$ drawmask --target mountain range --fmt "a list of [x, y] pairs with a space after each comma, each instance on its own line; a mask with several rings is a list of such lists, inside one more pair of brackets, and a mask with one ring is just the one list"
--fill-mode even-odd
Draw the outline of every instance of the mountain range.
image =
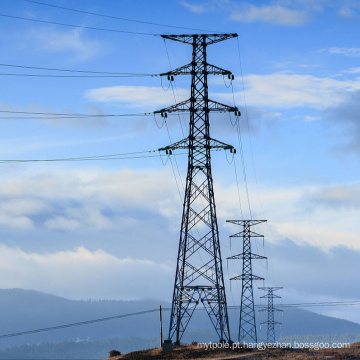
[[[64, 342], [71, 342], [75, 343], [103, 341], [110, 339], [138, 338], [156, 344], [159, 337], [159, 304], [163, 309], [163, 326], [164, 338], [166, 338], [170, 312], [170, 303], [154, 300], [119, 301], [111, 300], [72, 300], [31, 290], [17, 289], [0, 289], [0, 350], [25, 344], [37, 346], [42, 343], [58, 344]], [[360, 324], [315, 313], [310, 311], [297, 308], [292, 308], [284, 310], [283, 319], [281, 315], [276, 319], [283, 323], [282, 328], [276, 327], [277, 337], [289, 337], [328, 334], [340, 335], [349, 334], [360, 334]], [[184, 341], [188, 342], [195, 341], [218, 341], [217, 337], [205, 311], [198, 310], [194, 315], [184, 336]], [[60, 329], [16, 336], [3, 337], [16, 333], [33, 330], [132, 313], [142, 312], [148, 310], [154, 310], [153, 312], [78, 326], [67, 327]], [[229, 309], [229, 318], [232, 338], [236, 340], [237, 336], [239, 316], [239, 309]], [[258, 339], [266, 338], [266, 327], [262, 327], [262, 329], [258, 328]]]

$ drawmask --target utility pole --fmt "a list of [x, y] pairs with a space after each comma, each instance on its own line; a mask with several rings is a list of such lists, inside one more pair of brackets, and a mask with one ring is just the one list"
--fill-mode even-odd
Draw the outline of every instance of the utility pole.
[[259, 289], [266, 291], [268, 293], [260, 298], [267, 298], [268, 300], [267, 308], [259, 311], [267, 311], [268, 316], [268, 320], [265, 322], [261, 323], [261, 325], [267, 325], [267, 343], [270, 344], [274, 344], [275, 342], [275, 324], [281, 325], [281, 323], [274, 320], [274, 312], [277, 311], [283, 311], [274, 307], [273, 304], [273, 299], [276, 298], [282, 298], [274, 293], [274, 291], [282, 289], [282, 287], [260, 287]]
[[163, 346], [163, 339], [162, 324], [162, 309], [161, 304], [159, 308], [160, 326], [160, 350]]
[[256, 237], [262, 237], [264, 236], [250, 230], [251, 226], [253, 226], [266, 221], [267, 220], [227, 220], [227, 222], [243, 226], [243, 231], [230, 236], [231, 237], [239, 237], [243, 239], [243, 253], [226, 258], [228, 259], [243, 259], [242, 274], [232, 278], [229, 280], [242, 280], [242, 288], [240, 312], [239, 330], [238, 341], [243, 342], [251, 341], [257, 344], [257, 336], [254, 305], [253, 288], [253, 280], [264, 280], [264, 278], [252, 274], [252, 259], [267, 259], [266, 257], [252, 253], [251, 250], [251, 238]]
[[192, 63], [160, 75], [167, 76], [170, 81], [177, 75], [191, 75], [191, 94], [189, 99], [172, 106], [156, 111], [164, 117], [173, 112], [190, 112], [189, 129], [189, 136], [182, 140], [160, 149], [168, 154], [177, 149], [188, 149], [188, 165], [178, 253], [169, 330], [167, 343], [171, 343], [175, 336], [175, 345], [180, 344], [181, 339], [196, 308], [199, 303], [203, 304], [218, 335], [220, 341], [230, 341], [230, 334], [220, 248], [211, 165], [211, 149], [227, 149], [234, 153], [233, 147], [210, 137], [209, 118], [209, 112], [234, 112], [240, 116], [238, 109], [209, 99], [208, 94], [208, 75], [227, 75], [232, 77], [231, 72], [207, 63], [207, 46], [238, 36], [235, 34], [192, 34], [190, 35], [161, 35], [165, 39], [172, 40], [192, 46]]

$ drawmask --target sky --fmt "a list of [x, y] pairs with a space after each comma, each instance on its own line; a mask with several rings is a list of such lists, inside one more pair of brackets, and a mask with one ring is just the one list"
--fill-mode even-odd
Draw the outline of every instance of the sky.
[[[183, 150], [170, 160], [164, 155], [160, 157], [157, 149], [184, 138], [188, 129], [188, 115], [169, 116], [165, 125], [159, 116], [98, 116], [150, 113], [189, 98], [190, 78], [178, 76], [172, 84], [158, 76], [100, 77], [96, 74], [34, 69], [39, 68], [118, 73], [159, 74], [189, 63], [191, 59], [191, 46], [160, 38], [159, 34], [208, 33], [225, 32], [238, 33], [237, 37], [208, 47], [208, 62], [233, 72], [235, 80], [209, 75], [209, 98], [240, 108], [239, 137], [234, 117], [224, 113], [211, 117], [211, 136], [237, 148], [235, 157], [225, 151], [212, 153], [213, 175], [225, 281], [229, 306], [238, 304], [240, 283], [230, 285], [229, 278], [241, 273], [241, 263], [226, 262], [226, 257], [242, 252], [242, 244], [228, 238], [241, 229], [225, 222], [230, 219], [266, 219], [267, 223], [253, 229], [265, 235], [265, 241], [253, 241], [253, 251], [268, 256], [268, 261], [254, 263], [254, 273], [267, 279], [254, 286], [282, 286], [283, 303], [360, 300], [358, 281], [360, 257], [360, 144], [360, 46], [359, 41], [360, 3], [352, 0], [235, 1], [231, 0], [189, 0], [51, 1], [0, 0], [0, 74], [1, 78], [0, 95], [1, 124], [0, 139], [0, 287], [34, 289], [73, 299], [129, 299], [150, 298], [171, 301], [175, 271], [187, 161]], [[5, 160], [58, 159], [133, 153], [142, 152], [137, 158], [92, 161], [10, 162]], [[353, 307], [314, 308], [322, 313], [360, 322], [360, 309]], [[68, 114], [64, 117], [23, 114], [19, 112]], [[88, 77], [48, 77], [68, 74]], [[97, 116], [80, 118], [79, 113]]]

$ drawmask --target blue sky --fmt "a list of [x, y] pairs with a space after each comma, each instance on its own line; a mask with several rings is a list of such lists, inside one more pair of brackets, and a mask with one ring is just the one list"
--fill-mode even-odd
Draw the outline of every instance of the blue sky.
[[[266, 235], [265, 247], [256, 242], [254, 249], [269, 257], [268, 271], [264, 262], [255, 266], [255, 274], [266, 277], [266, 284], [285, 287], [282, 293], [284, 303], [360, 299], [358, 279], [360, 252], [359, 230], [360, 200], [359, 164], [360, 148], [360, 51], [359, 38], [360, 6], [358, 1], [297, 0], [293, 1], [144, 1], [87, 1], [53, 0], [52, 5], [140, 21], [220, 32], [236, 32], [240, 37], [208, 47], [208, 62], [234, 72], [233, 91], [228, 80], [221, 77], [209, 77], [209, 91], [213, 99], [233, 105], [233, 96], [242, 113], [241, 131], [251, 211], [254, 217], [265, 218], [269, 222], [257, 230]], [[70, 298], [156, 298], [171, 301], [187, 156], [179, 155], [175, 178], [169, 162], [164, 166], [159, 157], [128, 160], [40, 163], [1, 163], [0, 196], [0, 288], [21, 287], [43, 291]], [[103, 17], [51, 7], [24, 0], [1, 0], [0, 14], [49, 22], [45, 23], [0, 16], [1, 77], [0, 111], [105, 114], [122, 114], [151, 112], [189, 97], [189, 77], [175, 78], [176, 92], [158, 77], [102, 78], [55, 78], [12, 76], [3, 74], [59, 74], [58, 72], [9, 67], [3, 64], [64, 69], [157, 74], [190, 62], [191, 47], [162, 39], [151, 34], [183, 33], [196, 31]], [[13, 118], [20, 115], [2, 113], [0, 138], [0, 159], [48, 159], [125, 153], [157, 149], [183, 138], [181, 124], [186, 134], [188, 117], [168, 117], [168, 127], [158, 128], [153, 117], [114, 117], [81, 119]], [[241, 244], [229, 243], [229, 235], [239, 230], [225, 223], [227, 219], [249, 218], [249, 212], [239, 150], [235, 160], [238, 175], [242, 215], [240, 211], [234, 163], [229, 164], [223, 151], [213, 154], [213, 176], [229, 303], [236, 304], [239, 297], [238, 286], [233, 285], [230, 293], [229, 278], [240, 273], [240, 264], [226, 264], [225, 257], [241, 252]], [[228, 116], [224, 114], [211, 119], [212, 136], [239, 149], [237, 133]], [[360, 321], [360, 310], [353, 309], [324, 309], [324, 313]], [[87, 29], [88, 27], [149, 33], [145, 35]], [[82, 27], [63, 26], [50, 23], [74, 24]]]

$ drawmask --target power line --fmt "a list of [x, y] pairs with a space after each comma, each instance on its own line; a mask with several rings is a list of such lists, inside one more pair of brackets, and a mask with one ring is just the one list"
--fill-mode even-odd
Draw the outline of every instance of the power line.
[[[92, 158], [70, 158], [48, 159], [37, 159], [15, 160], [0, 160], [0, 163], [20, 163], [41, 162], [70, 162], [91, 161], [97, 161], [116, 160], [131, 159], [135, 159], [152, 158], [159, 157], [159, 155], [143, 155], [145, 156], [140, 156], [116, 157]], [[180, 155], [188, 155], [185, 153], [180, 153], [182, 154], [177, 154]]]
[[[63, 69], [34, 66], [19, 65], [11, 64], [0, 64], [0, 66], [25, 69], [40, 70], [50, 71], [69, 72], [85, 74], [97, 74], [97, 75], [101, 74], [102, 76], [93, 76], [96, 77], [104, 77], [103, 75], [109, 75], [109, 77], [129, 77], [156, 76], [160, 76], [160, 74], [151, 74], [135, 73], [119, 72], [101, 71], [79, 70]], [[0, 74], [3, 75], [8, 75], [29, 76], [42, 76], [40, 75], [17, 74]], [[71, 77], [76, 77], [75, 75], [71, 75]], [[45, 75], [48, 76], [56, 76], [54, 75]], [[64, 74], [60, 76], [65, 76]]]
[[109, 155], [90, 157], [69, 158], [65, 158], [43, 159], [28, 159], [20, 160], [22, 159], [6, 160], [0, 160], [0, 163], [20, 163], [41, 162], [67, 162], [90, 161], [98, 161], [113, 160], [130, 159], [147, 158], [154, 157], [158, 157], [158, 155], [127, 156], [123, 156], [120, 154], [118, 155]]
[[[244, 181], [247, 198], [247, 200], [249, 211], [250, 217], [252, 220], [252, 213], [251, 209], [249, 193], [247, 177], [246, 170], [244, 154], [243, 148], [243, 144], [241, 136], [240, 120], [238, 119], [236, 123], [238, 139], [240, 154], [241, 161], [243, 174]], [[234, 159], [234, 165], [236, 168], [236, 159]], [[238, 172], [235, 169], [236, 173]]]
[[[90, 118], [95, 118], [118, 117], [135, 117], [154, 116], [154, 113], [140, 113], [118, 114], [100, 114], [68, 113], [62, 113], [40, 112], [18, 111], [4, 110], [0, 110], [0, 113], [18, 114], [31, 115], [44, 115], [40, 117], [33, 117], [35, 116], [27, 117], [8, 117], [6, 116], [0, 117], [0, 119], [50, 119], [49, 115], [50, 116], [55, 116], [51, 119], [85, 118], [83, 119]], [[175, 116], [175, 113], [166, 114], [170, 116]]]
[[[179, 97], [175, 81], [175, 79], [172, 81], [170, 81], [170, 85], [172, 89], [174, 100], [176, 104], [177, 102], [177, 100], [175, 95], [175, 91], [176, 90], [177, 97], [179, 98]], [[166, 42], [166, 40], [165, 38], [163, 39], [166, 52], [170, 68], [170, 71], [173, 71], [171, 63], [169, 54], [168, 49]], [[183, 137], [185, 137], [181, 118], [179, 113], [178, 112], [178, 117]], [[174, 89], [173, 82], [175, 86], [175, 90], [174, 91]]]
[[124, 72], [124, 73], [120, 72], [116, 72], [96, 71], [83, 70], [63, 69], [56, 68], [40, 67], [28, 66], [22, 65], [8, 64], [0, 63], [0, 66], [9, 67], [22, 68], [29, 69], [44, 70], [49, 71], [70, 72], [81, 73], [98, 74], [119, 75], [130, 75], [153, 76], [157, 76], [160, 74], [140, 74], [128, 73]]
[[39, 5], [51, 7], [70, 11], [74, 12], [87, 14], [102, 17], [118, 20], [124, 21], [133, 22], [144, 24], [151, 25], [166, 27], [176, 28], [180, 29], [193, 30], [205, 32], [215, 32], [212, 30], [207, 30], [195, 28], [191, 28], [187, 27], [171, 25], [167, 24], [163, 24], [151, 22], [132, 19], [119, 17], [110, 15], [96, 13], [82, 10], [73, 9], [71, 8], [54, 5], [32, 0], [22, 0], [30, 3], [34, 3]]
[[[260, 196], [256, 170], [254, 156], [253, 147], [251, 137], [251, 132], [249, 119], [248, 110], [245, 91], [244, 79], [242, 65], [240, 47], [239, 39], [237, 37], [237, 46], [239, 62], [241, 78], [242, 80], [242, 88], [243, 96], [245, 111], [245, 117], [247, 122], [248, 132], [248, 136], [251, 154], [253, 170], [257, 189], [258, 197], [260, 204], [260, 205], [262, 212], [264, 212]], [[232, 85], [233, 98], [234, 98], [234, 94], [233, 87]]]
[[356, 300], [352, 301], [347, 301], [327, 302], [321, 302], [305, 303], [285, 304], [280, 304], [277, 306], [284, 307], [303, 307], [322, 306], [343, 306], [356, 305], [360, 305], [360, 301]]
[[[242, 166], [242, 169], [245, 187], [250, 217], [252, 220], [252, 214], [250, 202], [249, 192], [247, 178], [245, 162], [244, 155], [243, 147], [243, 143], [241, 133], [240, 121], [238, 115], [235, 115], [235, 124], [232, 126], [236, 126], [238, 141], [240, 153], [240, 157]], [[239, 201], [240, 202], [240, 194], [238, 178], [236, 166], [236, 159], [234, 156], [234, 165], [237, 184]], [[236, 107], [235, 99], [234, 94], [233, 88], [232, 86], [232, 91], [234, 107]], [[240, 203], [241, 214], [243, 217], [241, 204]], [[230, 117], [230, 121], [231, 123], [231, 119]]]
[[[34, 116], [28, 117], [22, 116], [24, 117], [18, 116], [19, 117], [9, 116], [4, 116], [0, 117], [0, 119], [19, 120], [29, 120], [36, 119], [47, 120], [66, 119], [82, 119], [97, 118], [97, 116], [84, 116], [78, 115], [80, 116], [73, 115], [75, 116], [53, 116], [55, 117], [47, 116]], [[128, 116], [149, 116], [147, 115], [133, 115], [129, 114], [131, 115], [114, 115], [114, 117], [117, 116], [121, 117]], [[108, 117], [106, 114], [105, 116], [101, 116], [101, 118], [104, 118]], [[110, 115], [109, 115], [110, 118], [112, 116]]]
[[[262, 203], [260, 195], [259, 187], [256, 170], [254, 156], [253, 147], [251, 137], [251, 132], [248, 112], [248, 108], [246, 98], [244, 79], [242, 64], [239, 39], [237, 37], [237, 48], [239, 64], [242, 84], [243, 99], [244, 103], [245, 111], [245, 118], [247, 123], [248, 131], [248, 137], [252, 162], [253, 171], [255, 179], [257, 193], [260, 206], [262, 213], [264, 213], [264, 209]], [[240, 121], [237, 124], [237, 129], [238, 133], [239, 141], [241, 141], [241, 132]], [[266, 281], [269, 282], [268, 271], [268, 262], [266, 259], [266, 266], [265, 264], [266, 274]], [[234, 102], [235, 107], [235, 97], [233, 83], [231, 82], [232, 95]], [[248, 202], [249, 202], [248, 186], [246, 181], [246, 187]], [[257, 243], [257, 239], [255, 239], [256, 248], [258, 248]], [[264, 245], [263, 242], [263, 249], [265, 253]], [[249, 210], [250, 208], [250, 202], [249, 204]], [[267, 227], [269, 225], [266, 223]], [[261, 260], [261, 265], [263, 265]], [[271, 256], [268, 257], [271, 258]], [[244, 171], [245, 173], [245, 168]]]
[[[95, 161], [116, 160], [129, 159], [152, 158], [161, 156], [159, 155], [141, 155], [139, 154], [153, 153], [159, 150], [151, 150], [149, 151], [137, 152], [120, 154], [100, 155], [96, 156], [74, 157], [64, 158], [42, 159], [0, 159], [0, 163], [20, 163], [43, 162], [69, 162], [90, 161]], [[177, 155], [187, 155], [187, 153], [180, 153]]]
[[122, 30], [110, 29], [96, 27], [84, 26], [69, 24], [50, 21], [41, 20], [37, 19], [33, 19], [22, 17], [4, 14], [0, 14], [1, 17], [11, 18], [14, 19], [23, 20], [41, 23], [56, 25], [64, 26], [68, 27], [79, 28], [109, 32], [122, 33], [141, 35], [156, 36], [157, 36], [157, 34], [151, 33], [139, 32]]
[[[293, 308], [314, 307], [319, 307], [340, 306], [351, 306], [360, 305], [360, 301], [356, 300], [354, 301], [349, 301], [329, 302], [319, 302], [307, 303], [279, 304], [275, 305], [278, 307], [285, 308]], [[265, 305], [255, 304], [254, 306], [257, 308], [263, 308], [267, 306]], [[228, 308], [235, 309], [241, 308], [239, 307], [241, 306], [237, 305], [235, 306], [228, 306]]]
[[[153, 309], [142, 311], [114, 316], [96, 319], [73, 323], [37, 329], [8, 334], [0, 335], [0, 339], [36, 333], [49, 331], [85, 325], [113, 320], [123, 318], [151, 313], [159, 311], [158, 309]], [[280, 307], [302, 307], [325, 306], [343, 306], [360, 305], [360, 301], [356, 300], [354, 301], [346, 301], [330, 302], [306, 303], [286, 304], [282, 304], [276, 306]], [[237, 309], [241, 306], [228, 306], [229, 309]], [[196, 308], [195, 311], [204, 311], [204, 308]], [[172, 308], [161, 308], [165, 311], [170, 311]], [[255, 305], [255, 307], [265, 307], [262, 305]]]
[[[5, 116], [0, 117], [0, 119], [15, 120], [32, 120], [36, 119], [47, 120], [68, 119], [84, 119], [95, 118], [98, 116], [77, 116], [73, 115], [75, 116], [56, 116], [52, 117], [48, 116], [42, 116], [34, 117], [36, 116], [26, 117], [20, 117], [22, 116], [17, 117]], [[125, 116], [149, 116], [147, 115], [113, 115], [121, 117]], [[107, 117], [107, 115], [103, 116], [101, 117]]]
[[[85, 114], [79, 113], [81, 114], [72, 113], [74, 114], [68, 113], [51, 113], [16, 111], [12, 111], [0, 110], [0, 114], [2, 113], [15, 114], [19, 114], [30, 115], [28, 116], [0, 116], [0, 119], [9, 120], [48, 120], [71, 119], [88, 119], [92, 118], [123, 117], [145, 117], [154, 116], [154, 113], [144, 113], [122, 114]], [[175, 116], [176, 114], [170, 114], [169, 115]]]
[[133, 316], [142, 315], [159, 311], [158, 309], [153, 309], [151, 310], [150, 310], [138, 312], [126, 314], [103, 318], [91, 320], [80, 322], [50, 327], [38, 329], [14, 333], [2, 335], [1, 334], [0, 339], [5, 338], [14, 337], [23, 335], [36, 333], [49, 331], [83, 325], [101, 322], [128, 317]]
[[[0, 110], [0, 113], [18, 114], [31, 115], [56, 116], [54, 118], [93, 118], [116, 117], [122, 117], [153, 116], [153, 113], [141, 113], [119, 114], [90, 114], [78, 113], [80, 114], [72, 113], [63, 113], [41, 112], [18, 111], [5, 110]], [[25, 119], [29, 117], [1, 117], [4, 118]], [[38, 117], [36, 118], [44, 119], [44, 117]], [[34, 119], [34, 116], [29, 118]], [[170, 114], [173, 115], [175, 114]]]
[[64, 75], [42, 74], [33, 74], [13, 73], [0, 73], [0, 76], [7, 76], [28, 77], [35, 77], [56, 78], [118, 78], [139, 77], [149, 77], [160, 76], [157, 74], [139, 74], [117, 75]]

